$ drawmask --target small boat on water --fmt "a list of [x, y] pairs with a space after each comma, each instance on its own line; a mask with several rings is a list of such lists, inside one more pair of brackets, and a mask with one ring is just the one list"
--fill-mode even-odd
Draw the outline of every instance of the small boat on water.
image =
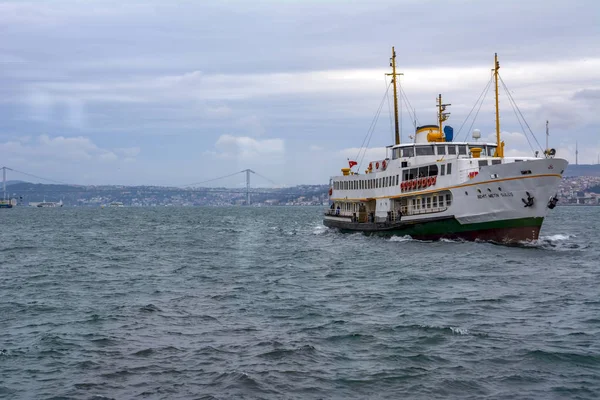
[[557, 202], [557, 189], [568, 162], [555, 156], [555, 150], [546, 148], [541, 156], [523, 157], [506, 157], [500, 135], [498, 96], [499, 63], [496, 54], [492, 71], [495, 88], [496, 122], [496, 142], [480, 142], [480, 131], [473, 130], [473, 141], [453, 142], [453, 130], [443, 124], [450, 114], [445, 111], [449, 104], [443, 104], [441, 95], [438, 96], [438, 116], [436, 125], [416, 126], [411, 143], [400, 143], [397, 96], [395, 52], [392, 47], [391, 73], [394, 92], [395, 143], [387, 147], [386, 158], [370, 161], [364, 174], [352, 171], [356, 161], [349, 161], [349, 168], [342, 168], [342, 175], [331, 178], [329, 191], [330, 207], [325, 213], [323, 221], [325, 226], [348, 232], [383, 235], [408, 235], [416, 239], [435, 240], [442, 238], [491, 241], [505, 243], [537, 240], [544, 218]]
[[44, 199], [44, 201], [42, 202], [30, 202], [28, 206], [42, 208], [47, 208], [62, 207], [63, 205], [62, 199], [58, 202], [49, 202]]

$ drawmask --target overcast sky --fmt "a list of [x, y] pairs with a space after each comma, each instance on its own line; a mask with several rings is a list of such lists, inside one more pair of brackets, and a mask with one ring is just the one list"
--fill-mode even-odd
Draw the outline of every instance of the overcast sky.
[[[550, 145], [574, 164], [576, 141], [579, 146], [579, 163], [597, 163], [600, 145], [600, 1], [556, 1], [380, 0], [363, 1], [319, 0], [239, 1], [58, 1], [0, 2], [0, 165], [61, 181], [82, 184], [138, 184], [185, 185], [251, 168], [281, 185], [325, 182], [356, 156], [386, 91], [391, 45], [396, 46], [398, 70], [405, 74], [400, 80], [421, 124], [436, 123], [435, 98], [440, 92], [451, 105], [449, 123], [457, 132], [489, 80], [495, 51], [500, 55], [501, 75], [539, 142], [544, 146], [546, 118], [550, 121]], [[532, 137], [525, 137], [505, 94], [501, 91], [501, 125], [508, 155], [532, 154], [527, 138], [539, 150]], [[367, 158], [385, 154], [384, 146], [393, 142], [387, 98], [372, 137]], [[490, 89], [474, 124], [486, 138], [494, 133], [493, 93]], [[404, 104], [402, 137], [406, 142], [414, 129]], [[213, 184], [233, 187], [244, 183], [243, 174]], [[459, 139], [469, 135], [470, 120], [462, 129]], [[255, 184], [267, 186], [271, 183], [254, 176]], [[9, 178], [31, 180], [15, 174]]]

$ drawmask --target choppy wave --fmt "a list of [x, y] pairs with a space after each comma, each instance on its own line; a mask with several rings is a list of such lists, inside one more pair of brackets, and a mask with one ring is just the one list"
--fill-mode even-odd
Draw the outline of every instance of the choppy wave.
[[514, 247], [450, 240], [427, 242], [400, 236], [385, 238], [356, 234], [348, 235], [323, 227], [320, 208], [122, 209], [117, 213], [65, 208], [52, 213], [38, 213], [19, 208], [2, 214], [0, 265], [0, 397], [13, 399], [56, 398], [280, 399], [449, 398], [569, 398], [594, 399], [600, 391], [600, 359], [596, 344], [600, 342], [597, 267], [600, 243], [593, 221], [600, 220], [600, 208], [556, 208], [546, 221], [539, 241]]

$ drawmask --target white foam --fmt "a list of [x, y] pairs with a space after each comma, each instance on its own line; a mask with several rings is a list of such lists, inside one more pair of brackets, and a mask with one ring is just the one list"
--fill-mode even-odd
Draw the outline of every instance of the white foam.
[[554, 234], [556, 235], [544, 236], [540, 237], [541, 240], [556, 241], [567, 240], [572, 237], [571, 235], [559, 234]]
[[392, 236], [389, 240], [392, 242], [405, 242], [413, 240], [411, 236], [407, 235], [403, 236]]
[[450, 330], [455, 334], [464, 335], [468, 335], [469, 333], [469, 332], [466, 328], [454, 327], [450, 327]]
[[329, 228], [323, 225], [316, 225], [318, 226], [314, 227], [313, 232], [314, 235], [319, 235], [323, 234], [329, 230]]
[[441, 237], [440, 242], [449, 243], [464, 243], [465, 241], [461, 239], [456, 239], [442, 238]]

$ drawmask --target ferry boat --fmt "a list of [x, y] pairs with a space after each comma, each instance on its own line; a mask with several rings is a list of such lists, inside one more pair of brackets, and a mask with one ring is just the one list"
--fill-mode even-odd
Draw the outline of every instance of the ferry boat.
[[395, 144], [388, 146], [386, 158], [371, 161], [363, 175], [352, 171], [355, 162], [349, 161], [349, 168], [341, 168], [342, 175], [331, 178], [329, 192], [330, 207], [325, 213], [323, 222], [325, 226], [347, 232], [362, 232], [366, 234], [409, 236], [420, 240], [455, 239], [478, 240], [508, 243], [537, 240], [545, 217], [558, 201], [556, 193], [563, 174], [568, 164], [567, 160], [555, 158], [556, 150], [546, 148], [542, 156], [528, 157], [504, 157], [504, 143], [500, 137], [498, 97], [499, 61], [496, 53], [492, 71], [495, 88], [496, 122], [496, 143], [479, 142], [480, 132], [473, 130], [473, 141], [453, 142], [453, 130], [442, 124], [449, 116], [439, 94], [437, 124], [417, 127], [411, 143], [400, 143], [396, 78], [396, 54], [392, 47], [391, 73], [394, 92]]
[[49, 202], [44, 199], [44, 201], [42, 202], [31, 202], [30, 201], [29, 206], [33, 207], [44, 208], [49, 208], [62, 207], [63, 203], [61, 199], [59, 202]]

